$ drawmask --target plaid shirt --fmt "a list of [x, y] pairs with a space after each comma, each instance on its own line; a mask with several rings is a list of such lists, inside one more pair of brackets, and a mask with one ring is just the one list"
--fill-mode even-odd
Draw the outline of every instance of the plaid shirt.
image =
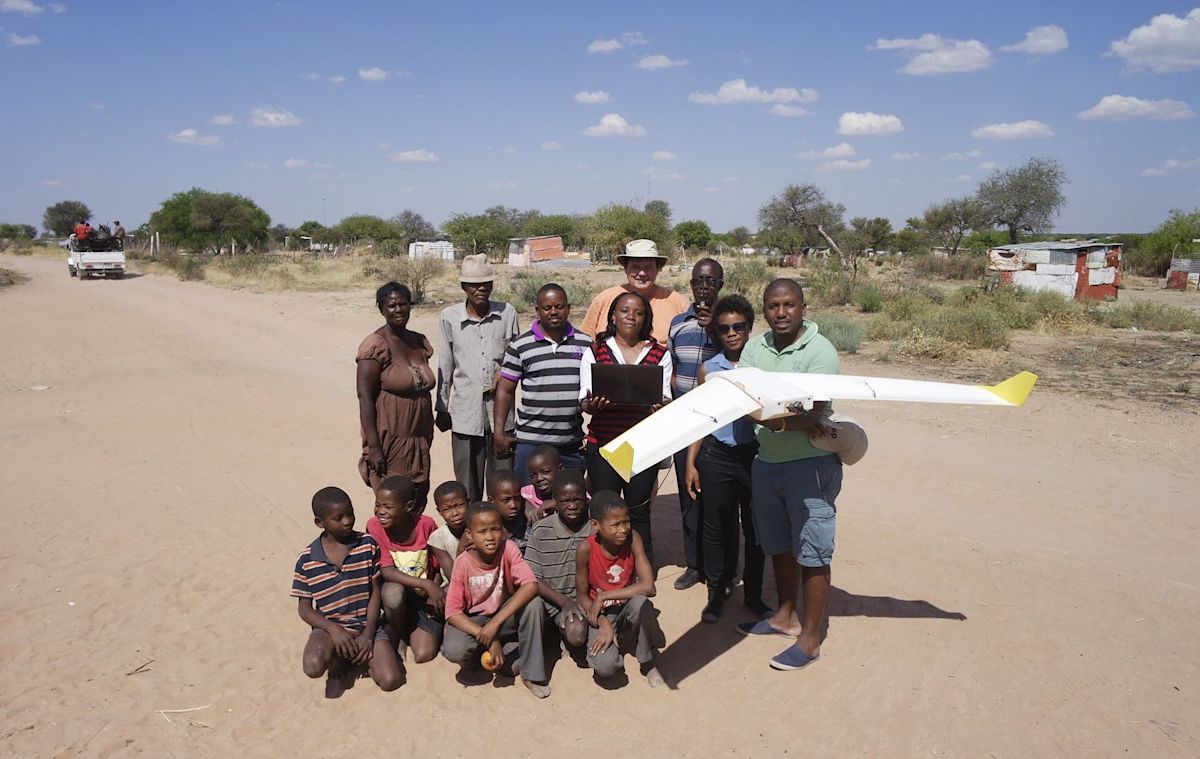
[[720, 349], [714, 342], [707, 331], [699, 325], [693, 304], [684, 312], [673, 319], [670, 327], [668, 344], [674, 368], [673, 391], [675, 399], [680, 397], [695, 387], [698, 383], [699, 368], [704, 362], [718, 353]]

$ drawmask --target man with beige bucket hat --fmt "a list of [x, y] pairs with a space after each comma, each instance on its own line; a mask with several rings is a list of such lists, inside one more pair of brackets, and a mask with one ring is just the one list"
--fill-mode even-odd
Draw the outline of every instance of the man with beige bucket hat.
[[625, 247], [625, 253], [616, 257], [617, 263], [624, 268], [627, 280], [625, 284], [607, 288], [595, 296], [588, 309], [580, 329], [585, 334], [596, 335], [605, 330], [608, 311], [612, 302], [623, 293], [632, 292], [642, 295], [650, 303], [652, 312], [652, 334], [656, 341], [667, 344], [671, 320], [689, 308], [689, 304], [683, 296], [671, 289], [656, 284], [657, 276], [668, 260], [666, 256], [660, 254], [655, 243], [647, 238], [630, 241]]
[[[516, 310], [509, 304], [490, 300], [495, 274], [486, 254], [465, 256], [462, 262], [460, 282], [466, 297], [464, 302], [449, 306], [442, 311], [439, 321], [438, 380], [435, 423], [440, 431], [452, 431], [451, 449], [455, 478], [467, 488], [469, 502], [483, 500], [486, 477], [492, 470], [512, 468], [509, 459], [497, 459], [493, 444], [493, 403], [498, 373], [508, 342], [520, 334]], [[505, 427], [512, 428], [516, 425], [510, 413]]]

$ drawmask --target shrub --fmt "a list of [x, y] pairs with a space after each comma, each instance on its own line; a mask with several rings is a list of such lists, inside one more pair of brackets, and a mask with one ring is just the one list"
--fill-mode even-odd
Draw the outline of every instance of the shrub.
[[952, 361], [960, 359], [965, 353], [965, 349], [963, 345], [935, 335], [928, 335], [919, 329], [914, 329], [912, 333], [899, 347], [899, 353], [911, 357], [945, 361]]
[[830, 340], [838, 351], [852, 354], [857, 353], [864, 336], [864, 329], [862, 325], [847, 318], [836, 314], [825, 314], [817, 322], [820, 333]]
[[960, 250], [958, 254], [951, 256], [934, 256], [930, 254], [920, 254], [906, 257], [907, 264], [918, 277], [929, 279], [948, 279], [963, 280], [978, 279], [984, 275], [986, 268], [986, 257], [978, 253]]
[[920, 294], [912, 293], [904, 293], [885, 302], [883, 306], [883, 312], [893, 320], [904, 321], [911, 321], [921, 314], [926, 312], [935, 307], [933, 302]]
[[23, 283], [27, 278], [19, 272], [9, 269], [0, 267], [0, 287], [5, 287]]
[[1181, 306], [1175, 305], [1140, 301], [1120, 305], [1104, 310], [1096, 310], [1094, 318], [1100, 323], [1113, 328], [1134, 328], [1157, 331], [1173, 331], [1200, 330], [1200, 315]]
[[242, 254], [244, 255], [222, 256], [213, 260], [214, 265], [234, 276], [256, 274], [270, 266], [272, 262], [268, 257], [258, 254]]
[[200, 258], [189, 256], [176, 256], [172, 262], [167, 263], [175, 272], [181, 281], [199, 281], [205, 279], [206, 273], [205, 261]]
[[962, 308], [940, 307], [919, 314], [913, 322], [922, 335], [941, 338], [971, 348], [1001, 349], [1008, 346], [1008, 328], [1003, 319], [997, 312], [980, 303]]
[[411, 289], [414, 305], [424, 302], [430, 284], [446, 271], [446, 262], [442, 259], [430, 257], [419, 257], [415, 259], [405, 255], [396, 257], [390, 266], [391, 277], [396, 281], [406, 284]]
[[885, 314], [877, 314], [867, 321], [865, 327], [865, 337], [870, 340], [898, 340], [909, 336], [913, 329], [912, 321], [900, 321], [894, 320]]
[[885, 298], [883, 291], [875, 283], [870, 283], [860, 288], [856, 294], [855, 300], [861, 312], [868, 313], [876, 313], [883, 309]]
[[724, 272], [724, 294], [738, 293], [748, 298], [752, 303], [760, 301], [766, 286], [774, 278], [771, 271], [763, 259], [752, 256], [743, 256], [736, 259]]

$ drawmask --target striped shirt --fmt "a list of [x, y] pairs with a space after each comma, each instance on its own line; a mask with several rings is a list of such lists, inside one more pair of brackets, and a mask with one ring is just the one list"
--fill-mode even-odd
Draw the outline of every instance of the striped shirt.
[[525, 553], [525, 559], [541, 583], [572, 599], [576, 598], [576, 553], [579, 543], [592, 533], [590, 521], [586, 520], [578, 531], [572, 531], [557, 515], [538, 521], [530, 531]]
[[699, 367], [707, 360], [717, 354], [720, 349], [705, 329], [699, 325], [693, 304], [688, 310], [674, 318], [671, 323], [668, 342], [674, 367], [673, 397], [678, 398], [697, 386]]
[[340, 569], [329, 561], [319, 537], [299, 554], [294, 570], [291, 597], [311, 599], [315, 609], [328, 619], [337, 623], [351, 633], [359, 633], [365, 628], [372, 581], [379, 573], [380, 550], [374, 538], [362, 533], [355, 533], [348, 545], [348, 552]]
[[561, 342], [556, 343], [542, 331], [539, 321], [535, 321], [530, 329], [509, 342], [500, 371], [503, 377], [520, 385], [521, 395], [517, 411], [516, 439], [521, 443], [561, 445], [577, 444], [583, 437], [581, 412], [578, 398], [580, 365], [583, 354], [592, 342], [592, 337], [576, 331], [569, 323]]

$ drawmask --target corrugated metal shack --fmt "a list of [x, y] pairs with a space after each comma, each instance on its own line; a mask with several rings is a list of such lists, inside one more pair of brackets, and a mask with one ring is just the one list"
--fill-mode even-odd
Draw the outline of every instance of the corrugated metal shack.
[[537, 262], [562, 259], [565, 253], [562, 238], [558, 236], [538, 236], [523, 238], [510, 238], [508, 252], [508, 262], [511, 267], [525, 267]]
[[1000, 276], [1001, 281], [1032, 290], [1051, 290], [1077, 300], [1108, 300], [1117, 298], [1121, 272], [1121, 244], [1098, 242], [1094, 240], [1021, 243], [999, 246], [988, 251], [988, 270]]
[[1200, 259], [1180, 258], [1173, 258], [1167, 274], [1167, 289], [1183, 291], [1191, 290], [1196, 291], [1200, 290]]

